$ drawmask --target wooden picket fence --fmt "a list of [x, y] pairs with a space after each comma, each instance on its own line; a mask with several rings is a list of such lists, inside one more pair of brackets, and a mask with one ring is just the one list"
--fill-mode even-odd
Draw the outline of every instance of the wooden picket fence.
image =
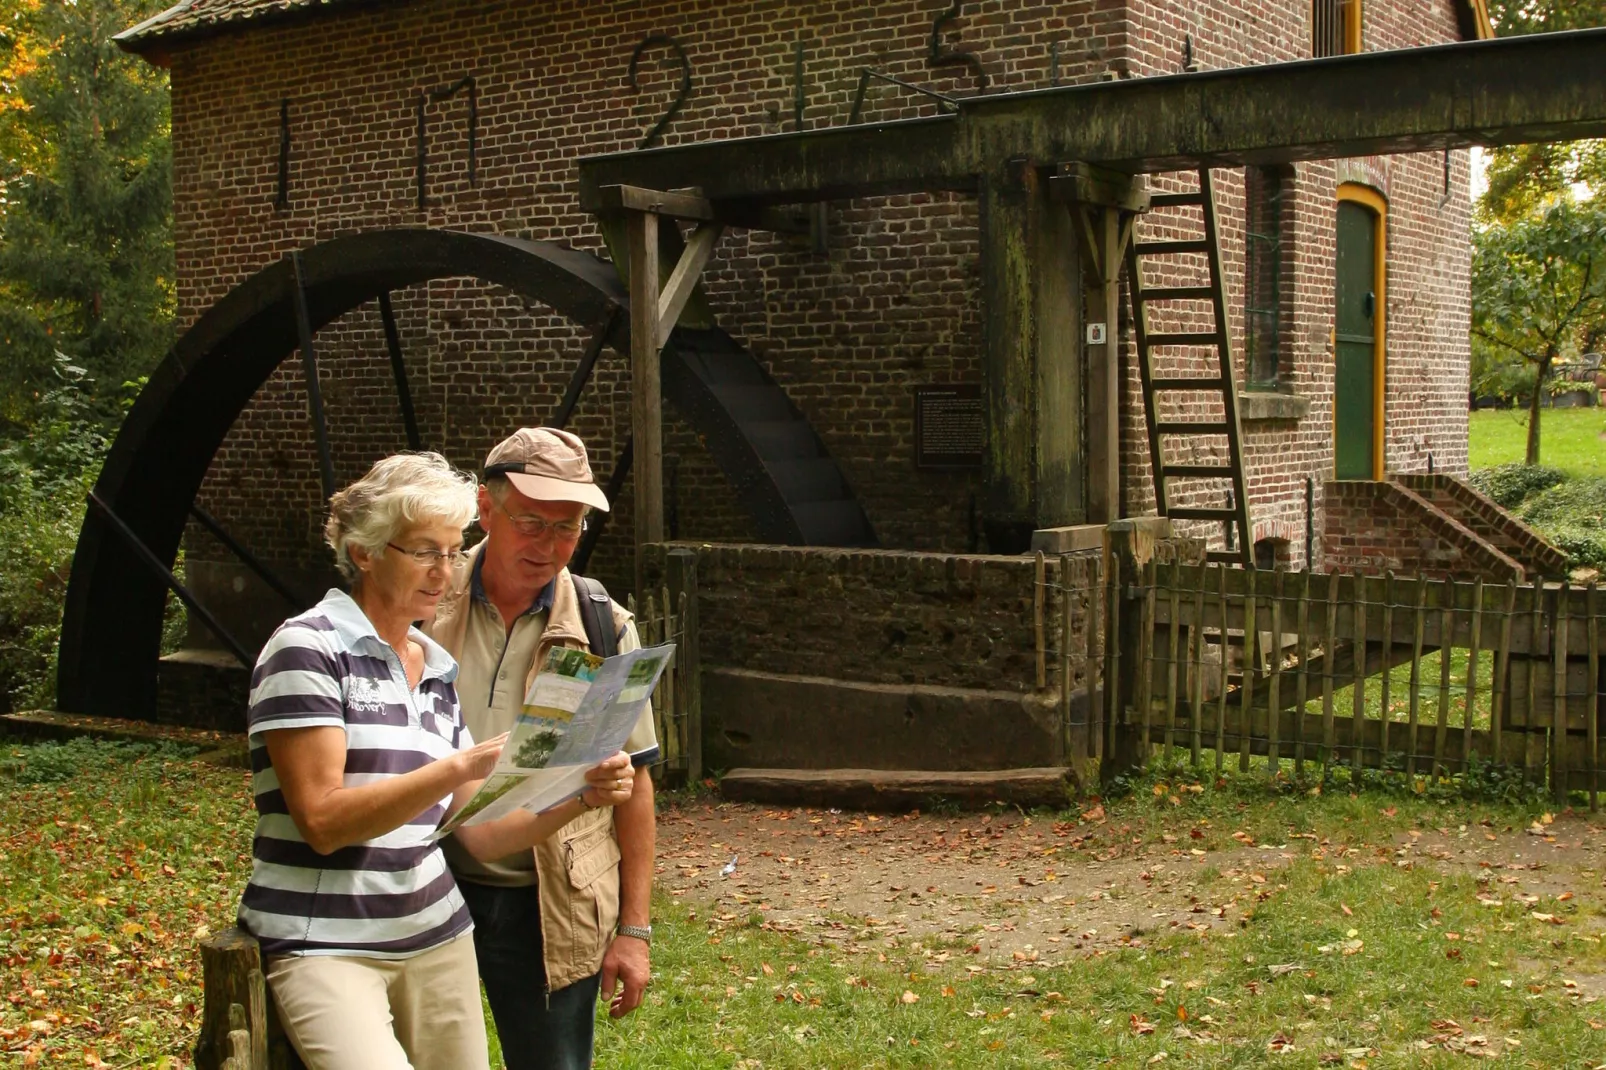
[[652, 700], [655, 728], [662, 755], [655, 772], [671, 784], [684, 784], [702, 779], [700, 655], [698, 637], [696, 558], [689, 550], [670, 553], [668, 582], [639, 601], [634, 594], [627, 598], [627, 608], [635, 615], [639, 639], [643, 647], [669, 642], [676, 643], [676, 654], [657, 684]]
[[1289, 758], [1298, 777], [1308, 765], [1397, 768], [1409, 775], [1445, 776], [1464, 771], [1475, 761], [1521, 768], [1530, 778], [1547, 780], [1557, 801], [1584, 790], [1595, 810], [1601, 777], [1601, 605], [1595, 585], [1492, 583], [1410, 577], [1285, 572], [1150, 561], [1119, 593], [1115, 613], [1136, 613], [1137, 621], [1106, 652], [1105, 678], [1119, 683], [1111, 700], [1123, 732], [1136, 732], [1140, 762], [1157, 746], [1168, 761], [1184, 748], [1195, 766], [1209, 749], [1219, 771], [1232, 752], [1246, 771], [1252, 754], [1265, 755], [1273, 776]]

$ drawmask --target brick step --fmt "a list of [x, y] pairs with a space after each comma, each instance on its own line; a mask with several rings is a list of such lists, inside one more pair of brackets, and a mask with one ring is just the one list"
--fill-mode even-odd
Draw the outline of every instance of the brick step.
[[1569, 570], [1566, 554], [1499, 505], [1462, 480], [1443, 473], [1411, 473], [1391, 475], [1392, 481], [1416, 493], [1444, 514], [1475, 533], [1503, 553], [1523, 566], [1528, 578], [1565, 576]]
[[1056, 767], [980, 771], [931, 771], [864, 769], [778, 769], [742, 768], [730, 770], [720, 781], [721, 794], [728, 800], [780, 805], [829, 806], [861, 810], [908, 810], [938, 802], [979, 808], [996, 802], [1024, 807], [1064, 807], [1073, 796], [1075, 783], [1071, 769]]

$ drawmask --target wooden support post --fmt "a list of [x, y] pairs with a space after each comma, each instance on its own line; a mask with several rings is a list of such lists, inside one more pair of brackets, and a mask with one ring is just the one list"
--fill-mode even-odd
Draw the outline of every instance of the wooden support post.
[[1416, 586], [1415, 608], [1413, 618], [1413, 641], [1408, 702], [1408, 748], [1406, 766], [1407, 775], [1414, 777], [1417, 766], [1419, 717], [1420, 711], [1420, 665], [1424, 640], [1427, 580], [1425, 574], [1419, 574]]
[[1267, 654], [1269, 676], [1268, 737], [1268, 767], [1272, 776], [1276, 777], [1279, 771], [1281, 742], [1280, 736], [1282, 637], [1284, 590], [1284, 571], [1279, 559], [1275, 564], [1272, 601], [1270, 607], [1270, 648]]
[[264, 979], [260, 948], [254, 937], [235, 927], [204, 938], [199, 945], [202, 968], [203, 996], [202, 1024], [193, 1054], [196, 1070], [220, 1070], [231, 1062], [241, 1070], [305, 1070], [302, 1063], [272, 1014]]
[[[1310, 647], [1309, 636], [1311, 574], [1307, 571], [1300, 576], [1300, 591], [1296, 620], [1298, 676], [1296, 686], [1296, 706], [1297, 714], [1293, 721], [1295, 774], [1296, 781], [1302, 779], [1304, 772], [1305, 746], [1304, 731], [1306, 704], [1308, 699]], [[1277, 718], [1275, 702], [1273, 708], [1273, 720]]]
[[1482, 621], [1484, 594], [1483, 578], [1479, 577], [1474, 585], [1470, 623], [1466, 693], [1463, 722], [1462, 759], [1463, 773], [1469, 768], [1472, 751], [1472, 728], [1475, 710], [1482, 632]]
[[[1338, 621], [1340, 574], [1333, 572], [1324, 588], [1326, 628], [1322, 669], [1323, 780], [1326, 781], [1335, 757], [1335, 726], [1333, 697], [1334, 681], [1334, 668], [1339, 640]], [[1364, 662], [1364, 647], [1358, 653]]]
[[642, 551], [644, 546], [663, 541], [662, 401], [659, 355], [660, 322], [659, 318], [658, 215], [648, 212], [631, 212], [627, 219], [631, 329], [631, 373], [635, 548], [635, 586], [638, 596], [645, 597]]
[[703, 749], [697, 556], [692, 549], [676, 548], [667, 554], [668, 576], [671, 587], [679, 591], [684, 602], [681, 621], [681, 637], [676, 653], [684, 691], [681, 700], [685, 718], [686, 770], [689, 783], [698, 783], [703, 777]]
[[[1367, 609], [1365, 594], [1366, 584], [1364, 576], [1358, 570], [1354, 573], [1352, 591], [1353, 607], [1352, 614], [1353, 634], [1352, 716], [1350, 742], [1350, 756], [1353, 780], [1358, 782], [1360, 772], [1364, 766], [1363, 734], [1366, 698]], [[1383, 648], [1385, 674], [1388, 663], [1388, 647], [1386, 642]]]
[[[1570, 588], [1567, 580], [1563, 579], [1556, 593], [1556, 609], [1552, 631], [1553, 677], [1552, 711], [1553, 719], [1551, 732], [1552, 750], [1550, 763], [1552, 795], [1557, 806], [1566, 807], [1568, 799], [1568, 785], [1566, 761], [1567, 741], [1568, 641]], [[1541, 664], [1536, 660], [1534, 666]]]
[[1114, 206], [1073, 208], [1085, 214], [1081, 240], [1088, 246], [1085, 312], [1088, 324], [1104, 324], [1104, 341], [1086, 343], [1087, 377], [1088, 521], [1109, 523], [1124, 514], [1120, 488], [1120, 462], [1121, 456], [1119, 414], [1121, 410], [1120, 338], [1120, 273], [1125, 257], [1125, 241], [1130, 237], [1130, 222], [1123, 223], [1122, 212]]
[[[1150, 647], [1144, 633], [1153, 631], [1152, 603], [1143, 589], [1147, 565], [1153, 560], [1155, 539], [1169, 535], [1170, 523], [1157, 517], [1118, 521], [1107, 527], [1105, 549], [1105, 572], [1109, 585], [1109, 606], [1107, 611], [1105, 688], [1108, 705], [1107, 719], [1111, 736], [1100, 772], [1104, 778], [1131, 771], [1145, 763], [1150, 743], [1146, 736], [1148, 715], [1136, 708], [1147, 703]], [[1126, 592], [1135, 590], [1140, 599], [1135, 606], [1125, 604]], [[1142, 729], [1128, 721], [1128, 712], [1141, 715]]]
[[1218, 588], [1220, 666], [1221, 675], [1217, 701], [1217, 714], [1214, 750], [1215, 754], [1215, 769], [1218, 777], [1223, 773], [1225, 758], [1225, 729], [1228, 704], [1228, 685], [1230, 646], [1228, 632], [1228, 618], [1227, 569], [1221, 568], [1217, 570]]
[[1194, 588], [1194, 607], [1191, 631], [1192, 649], [1191, 659], [1190, 718], [1191, 723], [1190, 764], [1197, 769], [1200, 761], [1204, 696], [1204, 665], [1205, 601], [1209, 567], [1206, 562], [1200, 562]]
[[1491, 700], [1491, 731], [1492, 763], [1499, 764], [1502, 759], [1503, 716], [1508, 705], [1510, 652], [1516, 597], [1516, 582], [1514, 578], [1508, 578], [1497, 644], [1493, 657]]
[[1590, 580], [1587, 588], [1585, 605], [1586, 619], [1588, 700], [1586, 706], [1586, 718], [1587, 750], [1589, 762], [1589, 805], [1592, 812], [1597, 811], [1601, 760], [1598, 733], [1600, 682], [1599, 648], [1600, 638], [1598, 624], [1597, 580]]

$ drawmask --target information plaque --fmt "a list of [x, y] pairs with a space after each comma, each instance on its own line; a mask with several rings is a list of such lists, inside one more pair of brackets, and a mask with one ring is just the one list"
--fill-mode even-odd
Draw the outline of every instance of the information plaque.
[[986, 418], [985, 403], [980, 385], [949, 385], [915, 387], [915, 418], [916, 464], [918, 468], [975, 468], [984, 465], [986, 445]]

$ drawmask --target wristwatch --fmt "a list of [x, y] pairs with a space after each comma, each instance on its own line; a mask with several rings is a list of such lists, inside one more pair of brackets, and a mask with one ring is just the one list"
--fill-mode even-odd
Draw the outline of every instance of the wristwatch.
[[620, 924], [617, 928], [617, 935], [636, 938], [651, 945], [652, 925], [640, 926]]

